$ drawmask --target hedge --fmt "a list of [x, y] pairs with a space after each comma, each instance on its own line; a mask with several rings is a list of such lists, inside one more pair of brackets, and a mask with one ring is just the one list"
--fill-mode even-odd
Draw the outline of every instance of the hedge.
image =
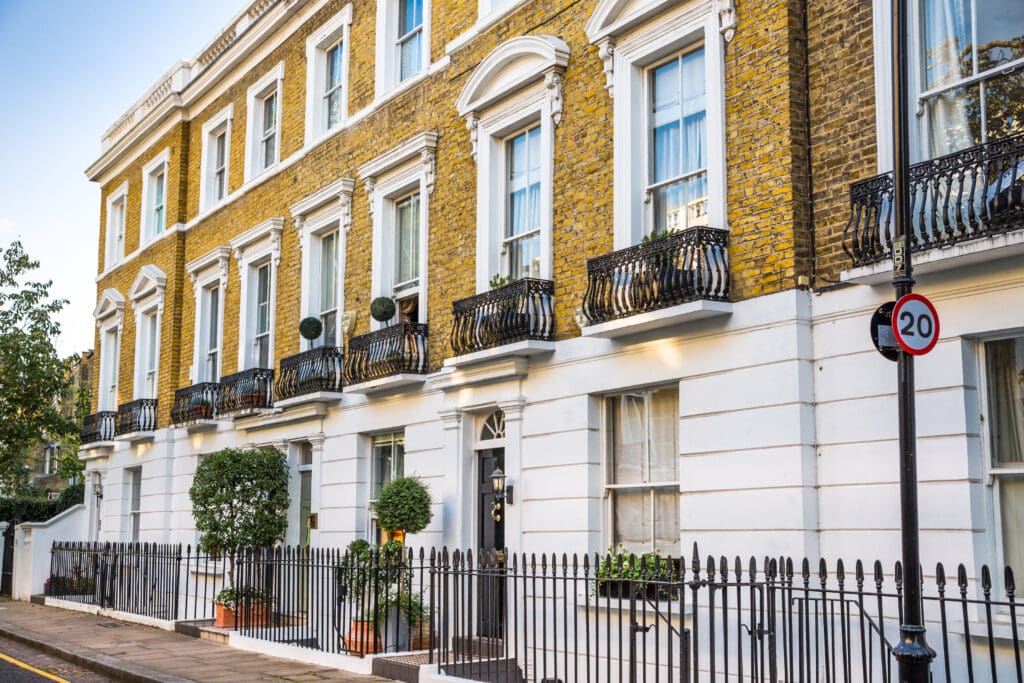
[[0, 521], [13, 523], [17, 517], [20, 522], [44, 522], [76, 504], [82, 503], [84, 498], [84, 488], [82, 484], [67, 487], [62, 493], [58, 500], [49, 500], [34, 498], [0, 498]]

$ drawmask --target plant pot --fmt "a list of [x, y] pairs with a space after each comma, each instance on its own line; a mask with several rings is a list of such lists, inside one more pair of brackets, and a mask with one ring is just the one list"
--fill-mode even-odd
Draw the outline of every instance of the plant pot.
[[422, 622], [416, 626], [412, 633], [412, 639], [410, 645], [410, 650], [424, 650], [429, 649], [432, 638], [434, 635], [431, 631], [428, 622]]
[[349, 631], [344, 640], [346, 648], [351, 651], [363, 654], [374, 654], [380, 651], [380, 647], [379, 640], [375, 631], [373, 622], [366, 620], [357, 620], [353, 619]]
[[219, 603], [215, 605], [215, 619], [214, 626], [220, 628], [234, 628], [239, 625], [245, 627], [263, 625], [266, 621], [266, 604], [256, 602], [250, 609], [243, 605], [239, 605], [237, 609]]

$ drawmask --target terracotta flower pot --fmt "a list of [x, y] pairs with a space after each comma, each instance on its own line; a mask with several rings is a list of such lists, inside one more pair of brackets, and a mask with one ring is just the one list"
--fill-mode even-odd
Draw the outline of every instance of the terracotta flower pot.
[[247, 609], [244, 605], [239, 605], [236, 611], [227, 605], [215, 604], [215, 617], [214, 626], [220, 628], [234, 628], [238, 625], [245, 626], [263, 625], [266, 621], [266, 605], [257, 602], [252, 605], [251, 609]]
[[374, 654], [380, 651], [380, 647], [379, 640], [375, 632], [373, 621], [353, 620], [349, 631], [345, 638], [345, 645], [351, 651], [358, 652], [362, 654]]

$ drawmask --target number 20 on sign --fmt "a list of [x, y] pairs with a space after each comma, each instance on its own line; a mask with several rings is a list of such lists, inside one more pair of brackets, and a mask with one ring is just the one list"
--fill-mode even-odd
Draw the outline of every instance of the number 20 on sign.
[[931, 351], [936, 344], [939, 336], [939, 319], [936, 309], [928, 299], [919, 294], [911, 293], [900, 298], [896, 303], [892, 313], [892, 326], [896, 341], [903, 350], [912, 355], [923, 355]]

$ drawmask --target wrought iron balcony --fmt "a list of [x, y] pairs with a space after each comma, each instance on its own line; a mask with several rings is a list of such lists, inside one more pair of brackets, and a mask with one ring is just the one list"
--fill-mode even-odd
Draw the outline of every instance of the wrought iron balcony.
[[176, 390], [174, 403], [171, 410], [171, 423], [177, 425], [184, 425], [203, 420], [211, 420], [215, 418], [220, 385], [212, 382], [205, 382]]
[[340, 347], [322, 346], [282, 359], [280, 363], [280, 370], [275, 386], [276, 400], [284, 400], [320, 392], [338, 392], [342, 391], [344, 370], [343, 359], [343, 351]]
[[[911, 252], [916, 253], [939, 247], [996, 235], [1024, 228], [1024, 133], [913, 165], [909, 168], [909, 187], [911, 207]], [[891, 259], [894, 231], [893, 218], [893, 181], [891, 172], [854, 183], [850, 186], [851, 214], [843, 235], [843, 248], [856, 267]]]
[[223, 417], [242, 411], [270, 408], [273, 406], [273, 388], [274, 370], [266, 368], [253, 368], [221, 378], [220, 389], [216, 406], [216, 413], [218, 417]]
[[452, 303], [454, 319], [450, 342], [453, 353], [457, 356], [526, 340], [552, 341], [554, 336], [554, 313], [553, 309], [554, 285], [552, 281], [529, 278], [525, 278], [486, 292], [458, 300]]
[[676, 231], [656, 239], [590, 259], [588, 263], [588, 284], [583, 301], [583, 312], [591, 325], [670, 307], [697, 300], [728, 301], [729, 291], [728, 248], [728, 231], [715, 228], [699, 227]]
[[138, 399], [128, 403], [120, 405], [117, 412], [115, 431], [116, 436], [134, 433], [155, 431], [157, 424], [157, 399]]
[[344, 380], [346, 386], [394, 376], [402, 374], [422, 374], [426, 372], [427, 364], [427, 325], [416, 323], [400, 323], [370, 333], [354, 337], [350, 340], [348, 353], [345, 359]]
[[117, 415], [117, 411], [101, 411], [86, 416], [83, 421], [83, 428], [80, 435], [82, 445], [113, 440], [115, 433], [115, 427]]

